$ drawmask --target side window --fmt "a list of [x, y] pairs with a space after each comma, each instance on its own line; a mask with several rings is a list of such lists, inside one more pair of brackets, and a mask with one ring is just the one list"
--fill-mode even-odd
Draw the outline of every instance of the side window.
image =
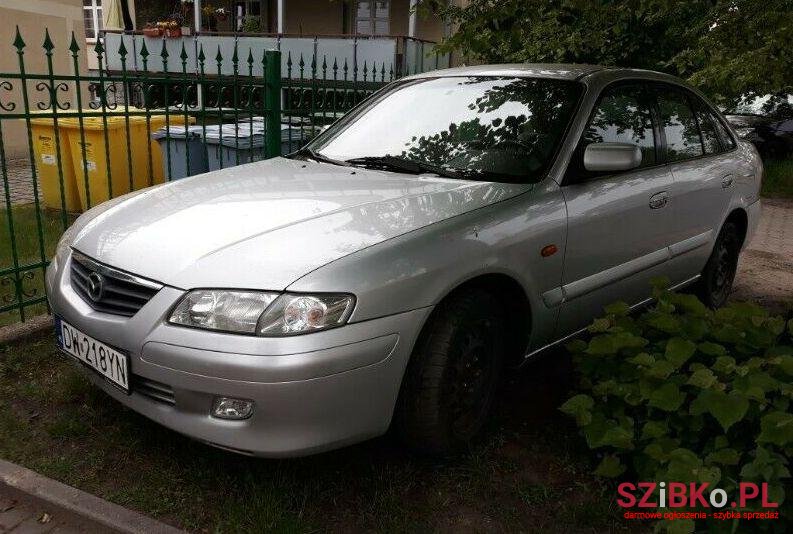
[[651, 113], [641, 86], [618, 86], [603, 93], [590, 123], [583, 135], [581, 145], [582, 152], [589, 143], [614, 142], [630, 143], [638, 145], [642, 152], [642, 168], [656, 163], [654, 132]]
[[726, 127], [711, 111], [711, 115], [716, 128], [717, 134], [725, 150], [730, 150], [735, 148], [736, 144], [733, 138], [728, 131]]
[[691, 100], [694, 104], [697, 119], [702, 137], [705, 154], [714, 154], [722, 151], [713, 115], [708, 106], [697, 97], [691, 95]]
[[665, 134], [667, 147], [667, 161], [677, 161], [703, 155], [703, 148], [698, 126], [694, 115], [684, 94], [674, 88], [661, 87], [658, 91], [658, 106], [660, 114], [661, 124]]

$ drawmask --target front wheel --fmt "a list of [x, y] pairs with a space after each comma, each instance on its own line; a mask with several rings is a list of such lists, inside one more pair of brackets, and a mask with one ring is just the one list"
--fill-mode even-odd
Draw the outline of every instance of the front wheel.
[[418, 340], [405, 374], [395, 416], [396, 429], [403, 441], [414, 450], [430, 454], [446, 454], [458, 450], [478, 434], [485, 422], [491, 406], [502, 366], [505, 334], [503, 312], [497, 300], [484, 290], [473, 289], [453, 296], [439, 305]]
[[739, 230], [736, 224], [732, 222], [726, 222], [722, 228], [716, 240], [714, 248], [702, 273], [696, 288], [697, 294], [704, 304], [714, 309], [722, 306], [729, 296], [736, 273], [741, 244]]

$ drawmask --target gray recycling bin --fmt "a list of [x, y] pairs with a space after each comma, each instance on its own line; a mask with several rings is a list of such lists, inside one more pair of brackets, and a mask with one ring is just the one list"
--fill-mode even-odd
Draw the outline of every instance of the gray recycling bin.
[[264, 133], [263, 124], [254, 122], [252, 128], [250, 122], [241, 122], [236, 124], [215, 125], [211, 127], [207, 126], [204, 141], [207, 145], [208, 161], [208, 170], [212, 171], [237, 165], [258, 161], [264, 158]]
[[[158, 142], [163, 154], [162, 161], [163, 173], [167, 180], [175, 180], [198, 174], [205, 173], [208, 169], [206, 153], [201, 138], [201, 126], [180, 126], [172, 125], [167, 128], [163, 127], [153, 133], [152, 138]], [[170, 154], [170, 177], [168, 170]]]

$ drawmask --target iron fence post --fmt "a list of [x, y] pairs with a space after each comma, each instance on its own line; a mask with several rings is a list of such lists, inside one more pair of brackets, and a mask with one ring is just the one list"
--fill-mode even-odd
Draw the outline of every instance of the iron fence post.
[[281, 81], [281, 52], [277, 50], [268, 50], [265, 53], [266, 67], [265, 91], [266, 111], [266, 119], [265, 142], [266, 147], [265, 154], [266, 158], [276, 157], [280, 155], [280, 118], [281, 114], [280, 103]]

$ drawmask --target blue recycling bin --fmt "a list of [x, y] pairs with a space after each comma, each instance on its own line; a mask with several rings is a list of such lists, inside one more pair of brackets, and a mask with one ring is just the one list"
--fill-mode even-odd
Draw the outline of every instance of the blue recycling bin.
[[[180, 126], [172, 125], [167, 128], [163, 127], [153, 133], [152, 138], [158, 142], [163, 154], [162, 162], [163, 168], [163, 173], [167, 180], [175, 180], [198, 174], [204, 173], [208, 171], [207, 157], [201, 137], [201, 126]], [[168, 170], [170, 158], [170, 177]]]
[[206, 143], [208, 159], [208, 170], [211, 171], [257, 161], [264, 159], [264, 131], [263, 124], [259, 122], [241, 122], [234, 124], [207, 126], [204, 141]]

